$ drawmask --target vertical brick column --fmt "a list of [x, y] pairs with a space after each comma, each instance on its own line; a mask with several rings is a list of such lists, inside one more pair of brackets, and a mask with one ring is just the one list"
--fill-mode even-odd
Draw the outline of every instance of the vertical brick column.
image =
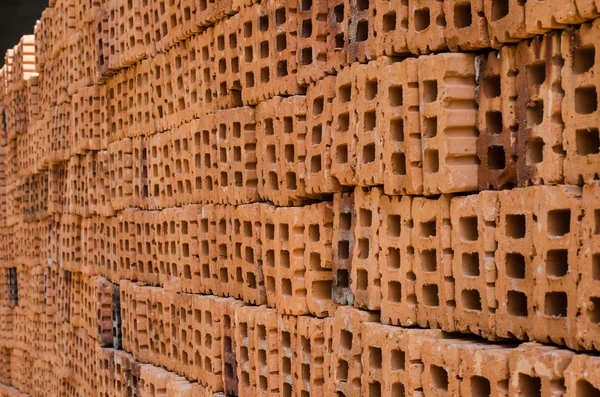
[[[215, 205], [202, 205], [198, 211], [197, 221], [198, 225], [197, 237], [198, 241], [198, 257], [194, 259], [192, 266], [192, 272], [191, 285], [189, 289], [192, 293], [217, 294], [217, 287], [214, 285], [217, 281], [217, 262], [216, 225], [216, 210]], [[186, 288], [186, 283], [184, 280], [184, 288]]]
[[350, 286], [350, 278], [352, 271], [352, 261], [355, 242], [354, 235], [355, 235], [356, 217], [354, 199], [354, 193], [335, 193], [333, 199], [333, 230], [332, 245], [333, 255], [332, 274], [333, 278], [332, 293], [332, 298], [335, 303], [342, 305], [353, 305], [353, 295]]
[[530, 332], [528, 327], [534, 320], [535, 315], [533, 298], [535, 278], [533, 263], [534, 254], [533, 237], [535, 225], [534, 220], [533, 205], [535, 197], [532, 189], [515, 189], [498, 192], [500, 206], [499, 221], [496, 228], [498, 245], [495, 255], [495, 260], [498, 265], [498, 276], [495, 284], [498, 307], [496, 314], [496, 332], [499, 337], [515, 337], [519, 339], [526, 339]]
[[564, 92], [562, 115], [564, 122], [563, 142], [566, 153], [564, 164], [564, 174], [565, 182], [569, 184], [581, 184], [581, 181], [588, 181], [594, 179], [597, 173], [600, 162], [600, 135], [597, 124], [598, 117], [598, 85], [593, 76], [597, 75], [600, 61], [596, 53], [597, 33], [600, 28], [600, 23], [586, 23], [576, 30], [563, 33], [561, 40], [561, 53], [565, 58], [565, 63], [562, 69], [561, 81]]
[[376, 43], [375, 20], [377, 1], [371, 1], [350, 0], [345, 4], [349, 5], [346, 9], [346, 18], [348, 25], [348, 44], [347, 63], [350, 64], [357, 62], [365, 63], [376, 57]]
[[280, 349], [279, 353], [281, 357], [279, 364], [279, 389], [283, 395], [291, 396], [294, 386], [295, 377], [301, 374], [297, 370], [298, 364], [296, 359], [298, 342], [297, 324], [299, 317], [291, 315], [284, 315], [278, 314], [278, 345]]
[[545, 343], [565, 344], [570, 347], [576, 346], [572, 338], [577, 332], [576, 327], [578, 309], [575, 296], [579, 279], [580, 269], [578, 258], [578, 248], [580, 241], [581, 188], [573, 186], [562, 186], [558, 187], [535, 187], [534, 212], [538, 224], [533, 230], [535, 253], [532, 264], [535, 271], [535, 295], [533, 304], [538, 309], [531, 327], [534, 340]]
[[328, 76], [323, 79], [309, 86], [307, 92], [307, 128], [306, 151], [306, 188], [308, 193], [314, 194], [329, 193], [341, 191], [341, 186], [338, 180], [332, 174], [332, 156], [331, 152], [332, 142], [333, 101], [336, 94], [336, 77]]
[[216, 241], [215, 239], [217, 254], [216, 266], [218, 282], [213, 291], [216, 295], [225, 296], [236, 296], [237, 291], [231, 281], [235, 275], [232, 262], [232, 236], [233, 232], [232, 225], [232, 212], [229, 206], [215, 205]]
[[118, 215], [118, 233], [117, 231], [118, 249], [117, 253], [119, 265], [119, 274], [120, 278], [133, 279], [137, 279], [136, 255], [135, 244], [136, 240], [135, 229], [135, 215], [138, 209], [127, 209], [122, 211]]
[[242, 10], [239, 14], [234, 15], [215, 24], [212, 37], [215, 71], [215, 84], [217, 105], [220, 109], [242, 106], [241, 90], [242, 86], [241, 79], [246, 79], [247, 77], [243, 75], [243, 63], [253, 61], [246, 59], [247, 53], [241, 53], [234, 49], [239, 48], [243, 48], [242, 44], [246, 39], [247, 34], [252, 35], [251, 27], [249, 32], [238, 27], [247, 22], [248, 15], [250, 8]]
[[379, 87], [381, 91], [377, 113], [378, 132], [383, 136], [383, 176], [382, 180], [386, 194], [423, 194], [423, 179], [422, 152], [419, 113], [419, 100], [417, 60], [410, 58], [381, 68], [379, 73], [387, 78], [381, 80]]
[[[190, 85], [187, 89], [187, 93], [189, 97], [190, 109], [190, 116], [195, 119], [213, 111], [216, 107], [217, 103], [216, 99], [217, 89], [215, 81], [217, 72], [214, 67], [215, 57], [215, 49], [213, 45], [214, 29], [211, 27], [203, 32], [188, 39], [185, 46], [188, 52], [189, 80]], [[236, 46], [235, 37], [235, 33], [233, 33], [233, 43], [229, 43]], [[230, 48], [229, 51], [234, 50]]]
[[509, 360], [510, 378], [508, 391], [510, 396], [519, 393], [531, 393], [544, 396], [553, 394], [553, 389], [558, 385], [564, 385], [564, 371], [571, 362], [574, 353], [568, 350], [559, 349], [555, 347], [542, 345], [535, 343], [524, 343], [511, 352]]
[[347, 58], [349, 42], [349, 21], [348, 10], [350, 5], [348, 0], [328, 0], [329, 13], [328, 18], [327, 53], [327, 72], [332, 73], [339, 70], [347, 64]]
[[380, 253], [379, 236], [381, 221], [380, 207], [383, 193], [380, 187], [367, 188], [357, 187], [354, 193], [354, 197], [356, 220], [354, 231], [355, 237], [355, 245], [352, 255], [351, 283], [350, 287], [354, 296], [354, 306], [365, 309], [376, 310], [380, 309], [381, 293], [381, 277], [378, 266], [378, 260]]
[[516, 75], [517, 71], [516, 62], [516, 46], [504, 46], [500, 50], [489, 53], [483, 62], [482, 68], [483, 72], [478, 95], [478, 107], [477, 128], [480, 134], [478, 139], [477, 154], [481, 161], [478, 178], [480, 190], [491, 188], [497, 190], [505, 187], [509, 188], [516, 185], [516, 162], [514, 157], [516, 153], [516, 137], [515, 132], [518, 128], [516, 114], [516, 98], [517, 94]]
[[557, 33], [551, 33], [541, 39], [535, 38], [529, 41], [523, 41], [517, 45], [517, 66], [519, 70], [517, 77], [517, 120], [519, 127], [517, 134], [517, 174], [519, 186], [526, 186], [532, 184], [550, 184], [561, 183], [563, 179], [563, 164], [564, 154], [562, 149], [564, 124], [560, 115], [564, 91], [554, 88], [561, 85], [561, 70], [563, 59], [560, 51], [561, 47], [561, 36]]
[[297, 21], [297, 42], [296, 61], [298, 66], [297, 73], [298, 83], [306, 85], [316, 81], [325, 76], [327, 69], [327, 61], [329, 56], [327, 47], [329, 15], [328, 0], [317, 0], [315, 1], [300, 3], [296, 13]]
[[232, 299], [227, 299], [224, 303], [221, 324], [221, 332], [223, 340], [222, 347], [223, 382], [224, 386], [223, 390], [228, 395], [238, 395], [238, 384], [237, 369], [238, 367], [236, 354], [238, 341], [236, 337], [236, 332], [237, 328], [235, 318], [235, 313], [238, 307], [243, 306], [243, 302]]
[[414, 250], [412, 243], [412, 229], [414, 225], [412, 211], [413, 198], [409, 196], [384, 196], [381, 201], [380, 208], [381, 225], [379, 235], [379, 242], [381, 249], [379, 256], [379, 271], [381, 275], [381, 322], [386, 324], [410, 326], [416, 324], [415, 272], [413, 268]]
[[364, 71], [364, 66], [356, 64], [341, 69], [335, 79], [335, 95], [333, 96], [331, 118], [331, 175], [335, 178], [343, 185], [356, 185], [357, 129], [359, 127], [355, 110], [355, 103], [359, 101], [357, 86], [357, 75]]
[[411, 235], [411, 242], [414, 248], [413, 270], [415, 275], [415, 291], [417, 303], [417, 323], [423, 327], [440, 328], [451, 332], [454, 328], [454, 308], [455, 304], [454, 283], [452, 272], [451, 228], [450, 219], [450, 197], [443, 195], [437, 199], [417, 198], [413, 199], [412, 207], [413, 227]]
[[295, 354], [294, 371], [295, 375], [293, 385], [295, 393], [302, 392], [314, 393], [325, 395], [330, 381], [331, 371], [331, 359], [333, 352], [332, 337], [333, 339], [333, 318], [329, 317], [322, 319], [318, 319], [308, 316], [297, 317], [297, 337], [293, 349]]
[[191, 121], [192, 146], [193, 166], [192, 174], [193, 178], [193, 189], [192, 198], [193, 202], [211, 203], [218, 201], [215, 189], [218, 175], [217, 166], [217, 156], [216, 127], [214, 115], [206, 115], [200, 119]]
[[495, 290], [494, 286], [497, 278], [497, 267], [494, 257], [497, 245], [496, 236], [496, 226], [498, 218], [498, 197], [496, 192], [487, 191], [474, 195], [452, 198], [450, 208], [452, 232], [452, 249], [453, 253], [452, 272], [455, 283], [455, 293], [456, 307], [454, 313], [456, 329], [462, 332], [468, 332], [478, 334], [488, 338], [495, 336], [495, 313], [497, 306]]
[[476, 153], [477, 136], [476, 119], [477, 114], [475, 101], [477, 84], [475, 78], [476, 57], [469, 54], [441, 54], [424, 57], [420, 57], [418, 63], [419, 72], [420, 114], [423, 153], [424, 193], [428, 195], [439, 193], [464, 192], [478, 190], [477, 178], [479, 163]]
[[[579, 227], [581, 238], [581, 247], [576, 261], [579, 265], [580, 281], [577, 287], [577, 300], [581, 314], [577, 319], [576, 340], [584, 349], [598, 349], [600, 344], [600, 330], [598, 326], [600, 309], [600, 295], [597, 291], [600, 286], [600, 207], [597, 198], [600, 193], [600, 185], [596, 182], [584, 185], [582, 205], [584, 215]], [[570, 263], [574, 260], [569, 257]]]

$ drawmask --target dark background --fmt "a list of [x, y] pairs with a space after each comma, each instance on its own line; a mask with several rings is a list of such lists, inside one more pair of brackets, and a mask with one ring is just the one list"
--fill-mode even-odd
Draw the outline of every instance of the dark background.
[[0, 0], [0, 68], [4, 63], [4, 59], [6, 50], [14, 47], [19, 41], [21, 36], [34, 33], [34, 27], [36, 22], [41, 16], [42, 11], [48, 6], [48, 0]]

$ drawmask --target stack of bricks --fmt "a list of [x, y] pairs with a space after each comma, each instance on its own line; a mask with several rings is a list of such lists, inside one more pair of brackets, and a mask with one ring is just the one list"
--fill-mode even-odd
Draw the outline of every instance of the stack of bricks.
[[600, 396], [600, 358], [600, 274], [600, 148], [598, 96], [600, 9], [593, 1], [438, 0], [304, 0], [299, 2], [266, 0], [51, 0], [33, 31], [5, 54], [0, 78], [0, 396], [340, 396], [467, 395]]

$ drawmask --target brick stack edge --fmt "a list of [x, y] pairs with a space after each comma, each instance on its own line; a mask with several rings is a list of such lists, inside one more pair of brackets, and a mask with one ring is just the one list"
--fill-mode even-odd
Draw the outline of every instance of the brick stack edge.
[[600, 18], [600, 3], [584, 0], [51, 0], [33, 31], [6, 53], [0, 77], [0, 396], [202, 397], [215, 396], [600, 396]]

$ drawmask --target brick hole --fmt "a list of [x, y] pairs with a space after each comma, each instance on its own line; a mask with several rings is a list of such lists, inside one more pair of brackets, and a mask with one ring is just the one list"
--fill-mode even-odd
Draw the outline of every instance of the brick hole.
[[[348, 362], [342, 359], [338, 360], [337, 371], [337, 380], [340, 381], [347, 381], [348, 379]], [[346, 331], [341, 331], [344, 332]]]
[[285, 8], [280, 8], [276, 10], [275, 15], [275, 21], [276, 25], [281, 25], [286, 22], [286, 12]]
[[348, 131], [350, 122], [350, 118], [349, 113], [343, 113], [338, 116], [337, 125], [338, 123], [338, 132], [344, 132]]
[[217, 39], [217, 47], [219, 51], [223, 51], [225, 47], [224, 35], [219, 35]]
[[302, 378], [305, 382], [309, 382], [310, 380], [310, 366], [307, 364], [302, 364], [301, 367], [301, 372]]
[[260, 57], [264, 59], [269, 57], [269, 43], [268, 41], [264, 41], [262, 42], [261, 42], [259, 47], [260, 53]]
[[301, 11], [307, 11], [311, 9], [312, 7], [312, 0], [302, 0], [301, 3]]
[[460, 235], [462, 240], [467, 241], [475, 241], [479, 238], [478, 229], [478, 220], [476, 216], [469, 217], [461, 217], [459, 220], [459, 229]]
[[336, 5], [333, 9], [334, 19], [335, 22], [339, 24], [339, 23], [343, 22], [344, 18], [344, 5], [342, 4], [338, 4], [340, 5]]
[[348, 288], [349, 286], [349, 277], [348, 270], [344, 269], [338, 269], [336, 275], [336, 286], [340, 288]]
[[318, 126], [313, 127], [311, 137], [311, 142], [313, 145], [317, 145], [321, 143], [322, 141], [322, 125], [318, 125]]
[[370, 382], [368, 388], [369, 392], [368, 397], [380, 397], [381, 395], [381, 385], [379, 382], [375, 381], [371, 383]]
[[283, 396], [286, 397], [291, 397], [292, 395], [292, 386], [288, 383], [283, 382]]
[[313, 100], [313, 116], [315, 116], [315, 117], [321, 114], [322, 114], [324, 107], [324, 97], [319, 97]]
[[426, 80], [424, 81], [423, 82], [423, 94], [424, 98], [423, 98], [426, 103], [430, 103], [435, 101], [436, 99], [437, 101], [438, 91], [438, 85], [436, 80]]
[[585, 156], [591, 154], [596, 154], [600, 153], [600, 136], [598, 128], [591, 128], [587, 129], [576, 130], [576, 142], [577, 154], [581, 156]]
[[362, 269], [358, 269], [357, 272], [357, 289], [362, 291], [366, 291], [368, 287], [368, 275], [366, 270]]
[[333, 280], [321, 280], [319, 281], [314, 281], [312, 284], [312, 291], [314, 297], [320, 300], [325, 299], [323, 300], [332, 299], [332, 294]]
[[487, 397], [491, 396], [491, 389], [490, 382], [487, 378], [479, 376], [471, 376], [470, 381], [471, 397]]
[[461, 291], [461, 300], [464, 308], [467, 310], [481, 311], [482, 309], [481, 297], [479, 291], [475, 289], [466, 289]]
[[261, 375], [260, 377], [259, 375], [259, 386], [262, 390], [266, 392], [268, 389], [268, 381], [266, 376]]
[[336, 162], [339, 164], [344, 164], [348, 162], [348, 148], [346, 144], [337, 146], [336, 151]]
[[550, 292], [545, 294], [545, 302], [544, 307], [546, 316], [551, 316], [566, 317], [567, 314], [568, 302], [567, 296], [565, 292]]
[[367, 259], [369, 256], [370, 247], [370, 243], [368, 238], [361, 238], [359, 239], [358, 240], [358, 258], [361, 259]]
[[267, 118], [264, 120], [265, 126], [265, 135], [270, 136], [274, 135], [274, 128], [273, 119], [271, 118]]
[[391, 390], [392, 392], [391, 396], [396, 397], [404, 397], [405, 395], [405, 389], [404, 384], [400, 382], [395, 382], [397, 383], [393, 383], [392, 386]]
[[383, 33], [388, 33], [388, 32], [396, 30], [397, 18], [396, 13], [392, 11], [387, 13], [383, 16], [383, 21], [382, 25], [383, 29]]
[[267, 15], [263, 15], [259, 17], [258, 26], [259, 26], [259, 30], [263, 32], [267, 31], [269, 26], [269, 20]]
[[375, 144], [369, 144], [363, 147], [363, 162], [364, 164], [373, 163], [375, 160]]
[[480, 275], [479, 260], [479, 255], [476, 251], [472, 253], [462, 253], [462, 270], [464, 275], [470, 277], [477, 277]]
[[286, 60], [282, 60], [277, 63], [277, 77], [284, 77], [288, 75], [288, 65]]
[[422, 251], [420, 256], [422, 269], [426, 272], [435, 272], [437, 269], [437, 253], [436, 249], [426, 250]]
[[292, 296], [292, 287], [291, 280], [289, 279], [283, 279], [282, 282], [282, 295], [285, 296]]
[[590, 114], [594, 112], [598, 109], [598, 96], [596, 90], [596, 88], [592, 86], [593, 87], [580, 87], [575, 90], [575, 109], [576, 113], [585, 115]]
[[363, 128], [364, 126], [364, 131], [372, 131], [375, 129], [376, 125], [376, 113], [373, 109], [373, 111], [365, 112], [364, 115], [364, 123]]
[[274, 235], [275, 231], [274, 224], [270, 223], [269, 223], [265, 225], [266, 238], [269, 240], [274, 240]]
[[308, 65], [312, 64], [313, 60], [313, 55], [312, 48], [310, 47], [306, 47], [301, 50], [301, 56], [300, 60], [302, 65]]
[[378, 91], [378, 81], [376, 80], [368, 80], [366, 84], [365, 91], [365, 100], [370, 101], [376, 98]]
[[357, 0], [356, 2], [358, 10], [361, 11], [363, 11], [368, 10], [370, 5], [369, 0]]
[[362, 42], [368, 40], [369, 24], [368, 20], [362, 20], [358, 22], [356, 30], [356, 42]]
[[382, 359], [382, 352], [381, 348], [375, 347], [369, 347], [368, 351], [369, 355], [369, 367], [373, 369], [381, 369], [383, 360]]
[[395, 281], [392, 281], [388, 282], [388, 298], [390, 302], [395, 303], [400, 303], [402, 300], [402, 286], [400, 282]]
[[596, 253], [592, 255], [591, 262], [591, 269], [592, 279], [595, 280], [600, 280], [600, 253]]
[[527, 65], [526, 70], [528, 85], [530, 87], [543, 84], [546, 79], [546, 67], [545, 62], [537, 62], [530, 64], [532, 65]]
[[406, 161], [404, 153], [394, 153], [392, 156], [392, 172], [396, 175], [406, 175]]
[[519, 373], [518, 384], [519, 382], [519, 389], [521, 392], [520, 396], [527, 397], [541, 397], [542, 393], [541, 392], [541, 379], [538, 377], [532, 377], [526, 374]]
[[260, 79], [261, 83], [267, 83], [270, 81], [270, 77], [269, 68], [267, 67], [265, 67], [260, 70]]
[[415, 9], [414, 18], [415, 30], [418, 32], [422, 31], [426, 29], [430, 26], [430, 12], [429, 8], [424, 8], [416, 10]]
[[267, 293], [275, 293], [275, 279], [272, 277], [268, 276], [267, 279], [266, 285], [266, 289]]
[[283, 33], [276, 36], [276, 51], [279, 52], [284, 51], [287, 47], [287, 37], [285, 33]]
[[251, 72], [247, 72], [246, 75], [246, 85], [250, 88], [254, 87], [254, 74]]
[[[290, 256], [289, 251], [285, 250], [282, 250], [280, 253], [280, 266], [283, 268], [290, 268]], [[311, 255], [311, 259], [312, 261], [312, 257]]]
[[423, 238], [435, 237], [436, 236], [437, 228], [437, 223], [434, 219], [433, 221], [423, 222], [420, 223], [420, 237]]
[[345, 44], [344, 34], [342, 33], [340, 33], [335, 36], [335, 49], [343, 49]]
[[341, 330], [340, 333], [340, 343], [342, 348], [349, 351], [352, 349], [353, 335], [352, 333], [346, 330]]
[[525, 277], [526, 267], [525, 260], [524, 256], [518, 253], [510, 253], [506, 255], [506, 272], [508, 277], [516, 279], [524, 279]]
[[315, 156], [314, 155], [311, 159], [311, 173], [317, 173], [321, 171], [321, 156], [319, 155]]
[[590, 300], [590, 304], [588, 309], [589, 311], [589, 321], [595, 324], [600, 324], [600, 298], [596, 297], [591, 297]]
[[293, 190], [297, 189], [297, 181], [296, 174], [293, 172], [287, 172], [285, 176], [286, 186], [287, 190]]
[[338, 88], [338, 97], [341, 104], [348, 103], [351, 99], [351, 85], [349, 84], [344, 84]]
[[457, 28], [463, 28], [471, 26], [472, 22], [471, 6], [470, 2], [455, 4], [454, 9], [454, 23]]
[[505, 152], [503, 146], [491, 146], [488, 148], [487, 159], [488, 165], [488, 169], [493, 170], [503, 170], [506, 166]]
[[542, 123], [544, 114], [544, 105], [542, 100], [538, 100], [533, 102], [532, 104], [528, 104], [526, 108], [526, 117], [527, 127], [530, 128], [534, 126]]
[[584, 379], [579, 379], [576, 384], [576, 397], [600, 397], [600, 390], [592, 385], [591, 383]]
[[437, 117], [430, 117], [424, 119], [424, 132], [423, 134], [425, 138], [433, 138], [437, 136]]
[[285, 158], [287, 162], [294, 162], [295, 156], [295, 148], [293, 144], [286, 144], [284, 148]]
[[437, 173], [439, 170], [439, 155], [437, 150], [433, 150], [427, 149], [424, 154], [425, 154], [424, 169], [427, 174]]
[[525, 237], [526, 231], [526, 220], [524, 214], [510, 214], [505, 216], [506, 226], [505, 232], [508, 237], [515, 239], [520, 239]]
[[282, 334], [282, 344], [284, 348], [290, 348], [291, 346], [291, 335], [289, 332], [285, 331], [283, 331]]
[[569, 209], [563, 209], [561, 210], [553, 210], [548, 212], [547, 225], [547, 232], [549, 236], [558, 237], [563, 236], [570, 232], [571, 212]]
[[[483, 85], [484, 93], [487, 98], [495, 98], [501, 96], [501, 81], [500, 76], [491, 76], [483, 78]], [[487, 112], [490, 113], [499, 113], [501, 118], [501, 112]]]
[[435, 307], [439, 306], [439, 301], [438, 286], [435, 284], [427, 284], [422, 286], [423, 305], [431, 307]]
[[279, 190], [279, 185], [278, 176], [276, 172], [272, 171], [271, 170], [268, 174], [268, 178], [267, 179], [269, 188], [273, 190]]
[[[246, 63], [249, 63], [253, 61], [253, 50], [252, 46], [246, 46], [244, 50], [244, 59]], [[223, 67], [222, 69], [224, 71], [220, 73], [223, 73], [226, 69], [226, 64], [225, 59], [221, 59], [219, 62], [220, 66], [222, 63]]]
[[523, 292], [511, 290], [507, 294], [507, 301], [508, 299], [507, 310], [509, 315], [521, 317], [527, 317], [528, 313], [528, 309], [527, 296]]
[[339, 259], [344, 260], [349, 259], [350, 254], [349, 245], [349, 241], [345, 240], [343, 240], [338, 242], [338, 255]]
[[433, 385], [436, 389], [447, 391], [448, 389], [448, 375], [447, 371], [443, 368], [439, 366], [435, 365], [430, 365], [430, 372]]
[[307, 20], [302, 21], [301, 28], [301, 37], [309, 38], [312, 34], [312, 21], [309, 19], [305, 19]]
[[573, 55], [573, 74], [581, 74], [587, 72], [594, 66], [595, 60], [595, 48], [592, 44], [587, 46], [581, 47], [574, 50]]
[[548, 251], [547, 255], [546, 264], [546, 275], [554, 277], [561, 277], [565, 276], [568, 272], [569, 265], [568, 262], [568, 250], [564, 249], [557, 250], [552, 250]]

